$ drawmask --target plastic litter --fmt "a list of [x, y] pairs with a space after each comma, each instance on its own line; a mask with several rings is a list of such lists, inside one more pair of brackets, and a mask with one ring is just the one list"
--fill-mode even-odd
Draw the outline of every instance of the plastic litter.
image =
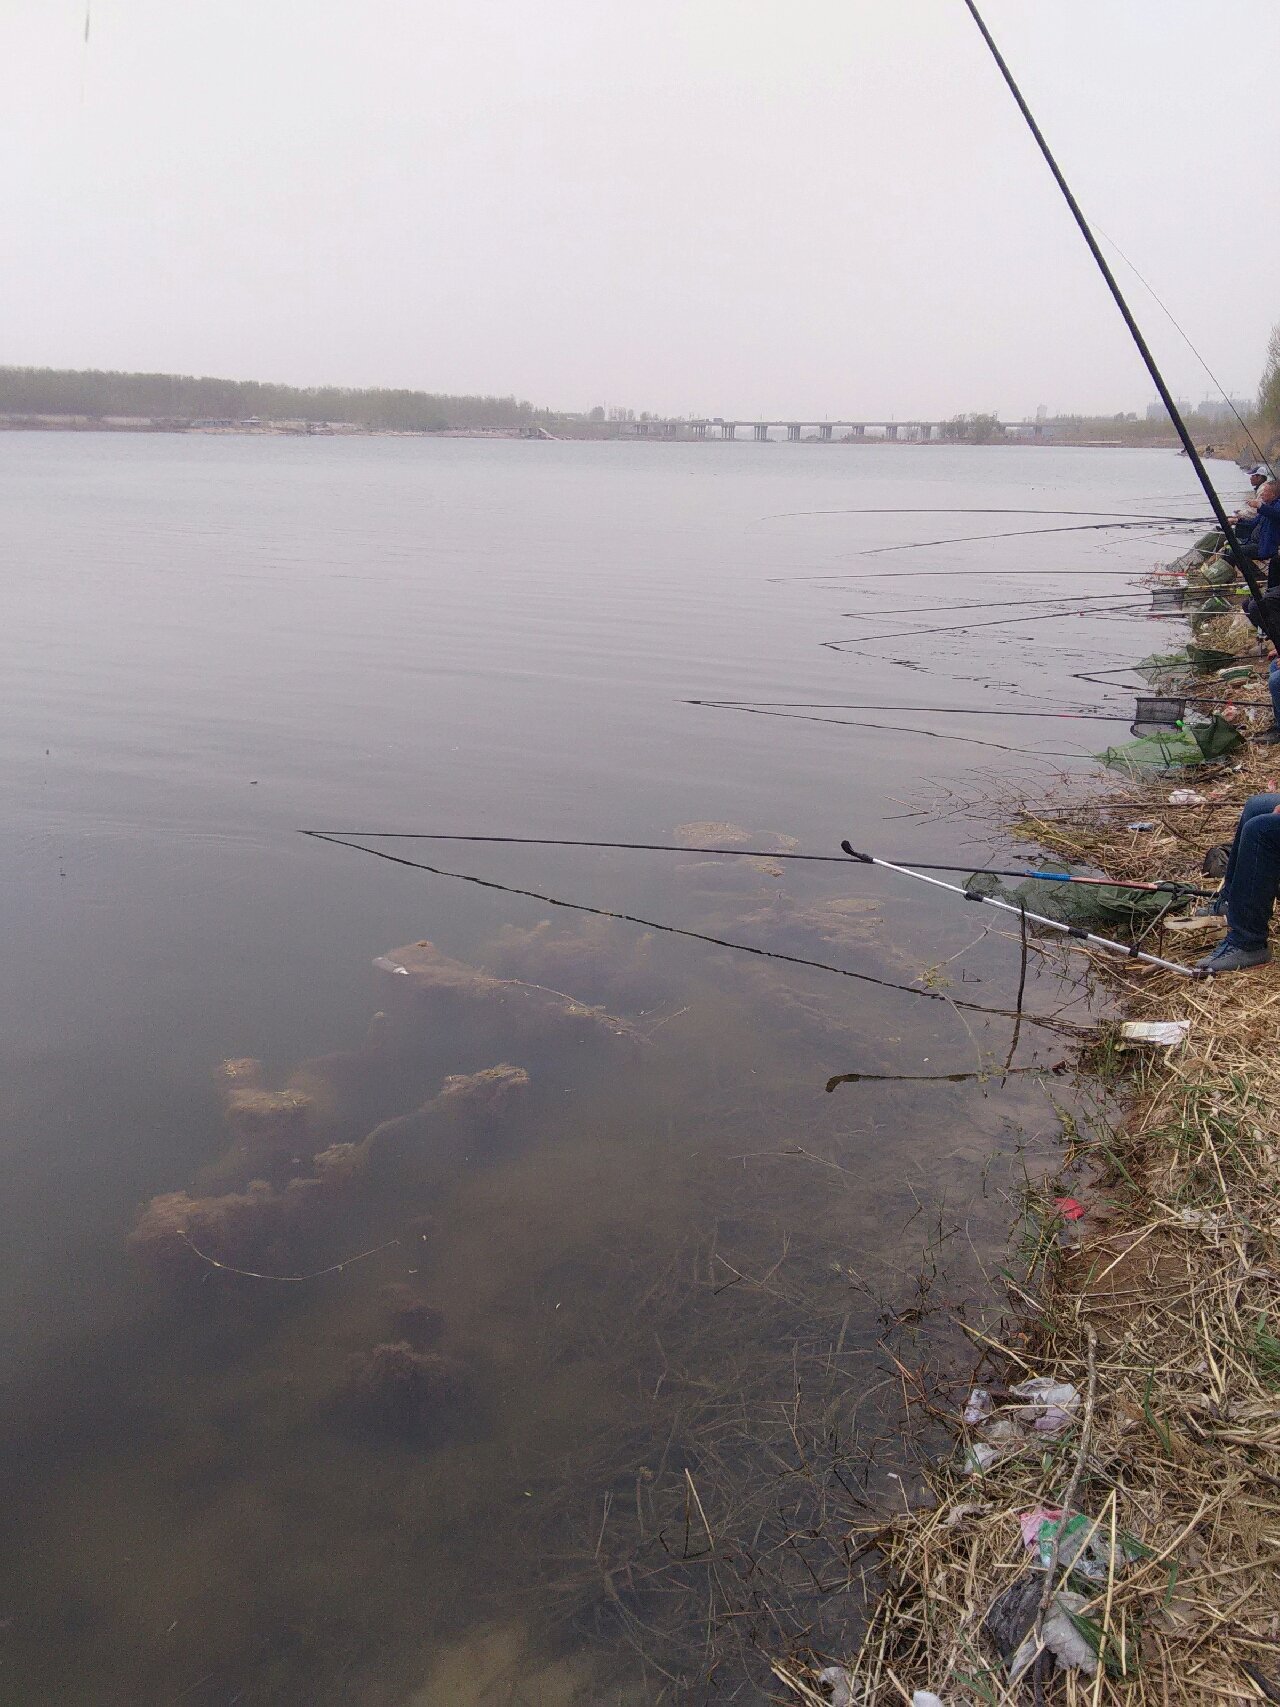
[[1005, 1450], [1001, 1447], [978, 1442], [967, 1447], [962, 1460], [964, 1469], [971, 1474], [983, 1474], [1005, 1455]]
[[1011, 1393], [1023, 1402], [1019, 1409], [1022, 1422], [1029, 1425], [1038, 1434], [1056, 1436], [1070, 1426], [1081, 1401], [1079, 1390], [1072, 1383], [1055, 1381], [1041, 1377], [1022, 1382], [1010, 1389]]
[[852, 1673], [846, 1667], [830, 1666], [821, 1670], [817, 1676], [817, 1681], [829, 1688], [831, 1707], [857, 1707]]
[[1072, 1425], [1080, 1403], [1080, 1393], [1073, 1384], [1042, 1377], [1025, 1381], [1007, 1390], [1008, 1405], [998, 1410], [988, 1388], [972, 1389], [963, 1414], [966, 1425], [979, 1437], [967, 1445], [961, 1461], [969, 1473], [984, 1474], [998, 1461], [1044, 1437], [1056, 1437]]
[[946, 1707], [938, 1695], [931, 1691], [925, 1690], [918, 1690], [913, 1692], [912, 1701], [912, 1707]]
[[976, 1426], [993, 1413], [993, 1404], [990, 1392], [984, 1388], [974, 1388], [971, 1392], [963, 1412], [963, 1421], [968, 1426]]
[[[1074, 1624], [1072, 1615], [1080, 1615], [1088, 1603], [1085, 1597], [1068, 1591], [1054, 1593], [1043, 1627], [1043, 1646], [1064, 1669], [1078, 1669], [1091, 1676], [1097, 1672], [1098, 1657], [1092, 1645]], [[1033, 1629], [1014, 1654], [1010, 1664], [1010, 1679], [1014, 1682], [1025, 1673], [1033, 1663], [1039, 1650]]]
[[1199, 806], [1207, 804], [1206, 797], [1193, 790], [1183, 788], [1172, 791], [1168, 798], [1170, 804], [1180, 806]]
[[1131, 1021], [1123, 1024], [1120, 1032], [1121, 1042], [1128, 1044], [1147, 1044], [1164, 1047], [1174, 1047], [1186, 1042], [1190, 1028], [1190, 1019], [1163, 1022], [1147, 1021]]
[[404, 966], [395, 962], [386, 956], [378, 956], [373, 959], [372, 964], [379, 969], [397, 975], [409, 976], [408, 969]]
[[1069, 1196], [1055, 1198], [1054, 1203], [1059, 1214], [1069, 1221], [1075, 1221], [1081, 1219], [1086, 1213], [1086, 1208], [1074, 1198]]
[[1132, 832], [1150, 832], [1156, 830], [1159, 826], [1153, 821], [1135, 821], [1127, 824], [1126, 829]]
[[1030, 1550], [1037, 1547], [1041, 1529], [1047, 1523], [1056, 1523], [1063, 1515], [1061, 1508], [1051, 1507], [1039, 1507], [1019, 1514], [1018, 1518], [1025, 1547]]
[[1112, 1548], [1107, 1531], [1091, 1517], [1077, 1512], [1064, 1520], [1060, 1514], [1041, 1523], [1034, 1543], [1041, 1568], [1048, 1571], [1052, 1562], [1055, 1538], [1061, 1529], [1061, 1538], [1058, 1544], [1058, 1565], [1089, 1584], [1105, 1583], [1112, 1574], [1118, 1575], [1142, 1553], [1138, 1546], [1122, 1536]]

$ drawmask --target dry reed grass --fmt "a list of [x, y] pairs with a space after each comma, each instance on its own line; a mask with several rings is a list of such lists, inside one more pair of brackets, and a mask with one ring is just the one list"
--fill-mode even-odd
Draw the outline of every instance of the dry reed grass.
[[[986, 1353], [975, 1377], [994, 1387], [1042, 1373], [1084, 1389], [1095, 1336], [1097, 1400], [1089, 1427], [1027, 1447], [981, 1474], [965, 1474], [959, 1453], [930, 1473], [933, 1504], [898, 1517], [879, 1545], [884, 1589], [850, 1669], [856, 1702], [909, 1702], [914, 1689], [935, 1689], [947, 1701], [1157, 1704], [1280, 1700], [1280, 1092], [1280, 964], [1202, 984], [1096, 957], [1093, 970], [1126, 1015], [1190, 1020], [1188, 1043], [1175, 1051], [1121, 1053], [1112, 1027], [1081, 1063], [1125, 1096], [1126, 1117], [1072, 1133], [1067, 1161], [1089, 1213], [1068, 1229], [1047, 1186], [1028, 1203], [1024, 1271], [1010, 1287], [1017, 1321]], [[1280, 751], [1250, 745], [1237, 763], [1181, 779], [1128, 780], [1113, 791], [1017, 814], [1017, 830], [1048, 851], [1126, 878], [1196, 878], [1207, 845], [1229, 839], [1242, 800], [1271, 786]], [[1074, 1508], [1091, 1516], [1104, 1540], [1133, 1537], [1142, 1552], [1093, 1589], [1085, 1613], [1101, 1662], [1094, 1676], [1046, 1667], [1014, 1684], [982, 1624], [994, 1600], [1029, 1567], [1017, 1514], [1062, 1501], [1078, 1462], [1081, 1476]], [[816, 1671], [789, 1661], [774, 1668], [790, 1699], [828, 1701]], [[1209, 803], [1174, 809], [1166, 798], [1178, 780], [1190, 780]], [[1266, 703], [1261, 678], [1232, 697]], [[1126, 828], [1143, 819], [1159, 824], [1153, 832]]]

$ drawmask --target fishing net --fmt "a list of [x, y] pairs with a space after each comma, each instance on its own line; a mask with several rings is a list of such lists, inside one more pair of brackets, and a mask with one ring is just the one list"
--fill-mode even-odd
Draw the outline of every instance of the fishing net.
[[1154, 686], [1159, 686], [1162, 679], [1186, 671], [1190, 661], [1187, 654], [1187, 650], [1184, 648], [1168, 654], [1150, 654], [1133, 666], [1134, 672], [1142, 676]]
[[1188, 727], [1176, 733], [1147, 735], [1123, 745], [1113, 746], [1094, 756], [1107, 767], [1131, 771], [1161, 770], [1198, 765], [1223, 757], [1241, 743], [1242, 737], [1236, 728], [1216, 713], [1209, 722]]
[[1210, 673], [1241, 661], [1244, 655], [1214, 647], [1191, 644], [1186, 648], [1187, 655], [1191, 663], [1203, 673]]
[[1101, 931], [1147, 926], [1181, 903], [1174, 894], [1137, 891], [1107, 884], [1100, 885], [1028, 879], [1015, 886], [1006, 886], [997, 878], [979, 872], [968, 879], [965, 885], [967, 892], [989, 896], [1071, 926]]
[[1186, 710], [1186, 699], [1180, 696], [1153, 696], [1137, 696], [1134, 721], [1131, 725], [1131, 733], [1137, 736], [1144, 736], [1164, 731], [1175, 732], [1185, 716]]

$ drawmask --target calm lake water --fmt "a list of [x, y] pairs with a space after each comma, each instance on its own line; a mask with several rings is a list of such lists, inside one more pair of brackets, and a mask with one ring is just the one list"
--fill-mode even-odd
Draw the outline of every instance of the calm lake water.
[[[905, 513], [962, 506], [1201, 515], [1190, 469], [1171, 453], [1025, 448], [666, 445], [5, 434], [0, 440], [6, 626], [0, 636], [6, 897], [0, 1114], [6, 1184], [0, 1322], [7, 1438], [0, 1601], [0, 1701], [21, 1704], [437, 1703], [764, 1700], [768, 1655], [806, 1629], [830, 1653], [857, 1639], [860, 1568], [838, 1541], [901, 1499], [912, 1459], [895, 1441], [903, 1391], [881, 1342], [943, 1384], [967, 1356], [954, 1324], [1004, 1250], [1020, 1171], [1053, 1150], [1059, 1117], [1036, 1078], [823, 1088], [829, 1074], [968, 1072], [1004, 1059], [1010, 1021], [923, 998], [923, 988], [1006, 1009], [1017, 990], [1018, 945], [946, 895], [863, 868], [649, 853], [374, 840], [387, 830], [705, 843], [836, 853], [842, 836], [887, 856], [982, 863], [1002, 847], [965, 808], [1015, 777], [1033, 791], [1124, 732], [1133, 701], [1073, 677], [1160, 649], [1168, 629], [1121, 609], [1132, 576], [1172, 557], [1198, 529], [1044, 534], [869, 556], [881, 546], [1089, 519]], [[406, 859], [846, 968], [882, 984], [756, 957], [409, 868], [298, 834], [328, 828]], [[962, 622], [957, 604], [1064, 592], [1094, 614], [1033, 621], [1050, 604], [974, 610], [969, 633], [902, 634]], [[1114, 710], [1116, 724], [1001, 717], [1042, 707]], [[1057, 1060], [1061, 1039], [1024, 1027], [1018, 1063]], [[821, 709], [851, 704], [990, 708], [986, 716]], [[1032, 1012], [1072, 999], [1047, 975], [1029, 989]], [[166, 1222], [150, 1200], [182, 1191], [196, 1201]], [[521, 1072], [450, 1086], [499, 1064]]]

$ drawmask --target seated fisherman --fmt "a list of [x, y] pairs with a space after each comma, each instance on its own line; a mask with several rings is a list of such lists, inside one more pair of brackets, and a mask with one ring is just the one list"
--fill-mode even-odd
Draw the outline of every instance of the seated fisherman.
[[[1265, 590], [1271, 592], [1280, 588], [1280, 488], [1280, 483], [1269, 479], [1257, 489], [1257, 523], [1248, 539], [1240, 541], [1241, 549], [1246, 557], [1261, 565], [1266, 565], [1267, 574]], [[1257, 603], [1253, 598], [1248, 598], [1243, 608], [1250, 621], [1259, 627]]]
[[1230, 518], [1234, 532], [1238, 541], [1243, 544], [1250, 539], [1257, 524], [1257, 491], [1270, 478], [1269, 471], [1260, 463], [1250, 471], [1248, 476], [1253, 496], [1243, 501], [1240, 507]]
[[1239, 818], [1222, 890], [1211, 910], [1225, 914], [1228, 924], [1227, 934], [1215, 950], [1197, 963], [1200, 970], [1212, 974], [1248, 969], [1268, 962], [1272, 958], [1267, 939], [1270, 920], [1280, 881], [1280, 792], [1255, 795], [1246, 802]]

